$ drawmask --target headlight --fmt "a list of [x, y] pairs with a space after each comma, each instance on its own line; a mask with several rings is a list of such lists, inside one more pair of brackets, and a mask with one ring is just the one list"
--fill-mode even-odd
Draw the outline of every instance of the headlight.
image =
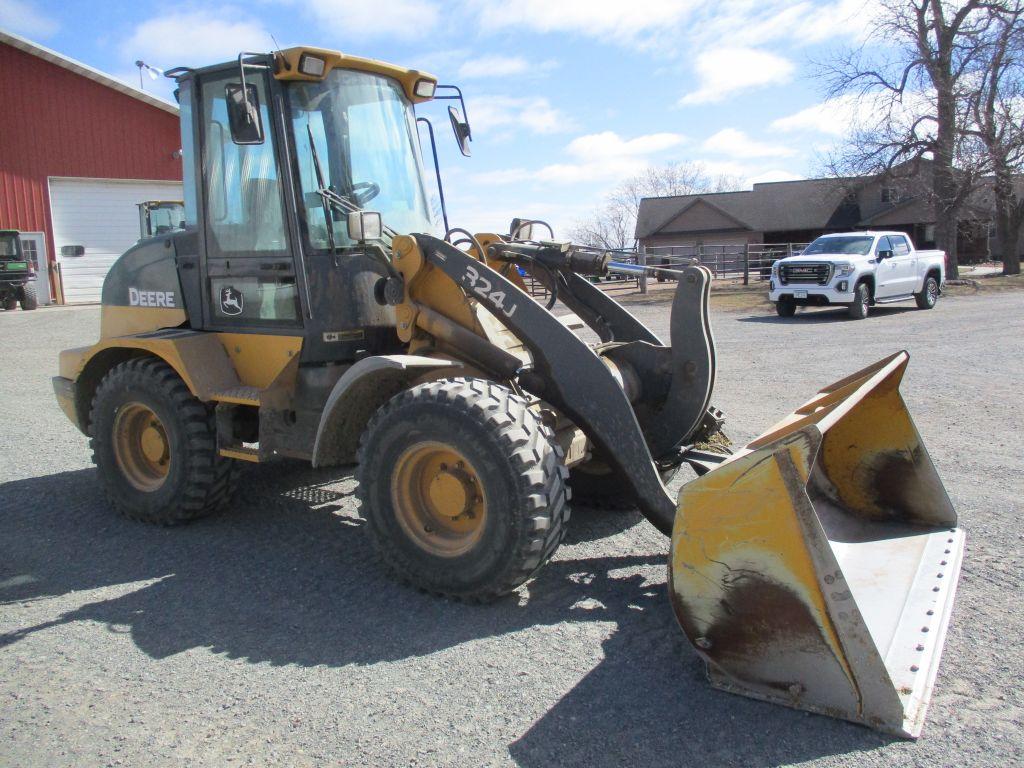
[[854, 269], [853, 265], [849, 263], [839, 263], [835, 265], [835, 276], [840, 277], [847, 276], [853, 273]]
[[778, 275], [779, 271], [779, 261], [776, 261], [772, 264], [771, 271], [773, 275]]

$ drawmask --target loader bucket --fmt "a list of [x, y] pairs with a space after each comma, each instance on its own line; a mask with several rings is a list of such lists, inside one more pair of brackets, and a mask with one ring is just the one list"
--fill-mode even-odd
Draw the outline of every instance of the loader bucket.
[[920, 735], [952, 609], [964, 543], [955, 512], [898, 390], [909, 356], [902, 351], [832, 385], [718, 467], [681, 488], [672, 539], [668, 581], [673, 604], [680, 625], [706, 663], [711, 684], [724, 690], [853, 721], [909, 739]]

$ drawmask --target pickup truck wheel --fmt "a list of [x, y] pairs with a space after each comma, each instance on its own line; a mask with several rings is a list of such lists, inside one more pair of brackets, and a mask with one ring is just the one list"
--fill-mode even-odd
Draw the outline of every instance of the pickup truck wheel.
[[926, 279], [923, 288], [921, 292], [915, 294], [916, 303], [918, 308], [927, 310], [933, 308], [937, 302], [939, 295], [939, 289], [938, 282], [933, 275], [929, 275]]
[[784, 298], [776, 302], [776, 310], [779, 317], [794, 317], [796, 310], [796, 305], [794, 300], [790, 298]]
[[854, 291], [854, 299], [853, 303], [849, 305], [848, 310], [849, 317], [853, 319], [865, 319], [868, 315], [870, 294], [868, 284], [862, 282], [857, 285]]

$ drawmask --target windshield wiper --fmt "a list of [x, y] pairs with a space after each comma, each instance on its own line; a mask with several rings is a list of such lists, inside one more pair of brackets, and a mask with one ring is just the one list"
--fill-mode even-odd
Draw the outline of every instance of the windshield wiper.
[[[317, 185], [317, 194], [321, 197], [324, 214], [329, 246], [332, 254], [336, 254], [336, 248], [333, 224], [333, 215], [331, 209], [335, 207], [346, 214], [364, 210], [350, 199], [336, 192], [325, 184], [323, 171], [315, 145], [311, 126], [307, 123], [307, 131], [309, 136], [311, 153], [313, 161]], [[392, 239], [400, 233], [382, 223], [382, 234], [389, 240], [386, 244], [390, 247]]]
[[318, 190], [321, 197], [329, 248], [335, 259], [337, 254], [333, 224], [333, 215], [330, 202], [325, 194], [328, 190], [324, 182], [323, 170], [318, 155], [311, 126], [307, 122], [307, 130]]

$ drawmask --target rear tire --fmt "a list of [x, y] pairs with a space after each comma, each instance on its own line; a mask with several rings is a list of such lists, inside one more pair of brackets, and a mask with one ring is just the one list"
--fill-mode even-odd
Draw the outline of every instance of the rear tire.
[[218, 455], [213, 410], [195, 398], [175, 371], [162, 361], [151, 357], [138, 357], [113, 367], [100, 382], [93, 400], [90, 415], [90, 443], [105, 493], [112, 506], [127, 517], [144, 522], [166, 525], [179, 524], [208, 515], [224, 506], [231, 499], [237, 473], [236, 461]]
[[796, 310], [795, 300], [783, 298], [776, 302], [776, 309], [778, 316], [787, 318], [795, 316]]
[[868, 284], [863, 282], [857, 284], [854, 290], [854, 301], [848, 306], [848, 316], [853, 319], [863, 319], [867, 318], [869, 310], [870, 292]]
[[21, 307], [23, 311], [28, 311], [37, 309], [38, 303], [37, 289], [35, 284], [30, 282], [25, 284], [22, 288]]
[[926, 310], [934, 308], [939, 298], [939, 287], [938, 282], [933, 275], [928, 275], [921, 292], [915, 294], [915, 300], [918, 308]]
[[510, 592], [528, 580], [551, 557], [564, 536], [569, 517], [567, 471], [553, 433], [527, 401], [499, 384], [479, 379], [452, 379], [424, 383], [396, 395], [376, 413], [365, 431], [359, 450], [358, 495], [370, 538], [385, 566], [401, 581], [435, 594], [473, 602], [486, 602]]
[[7, 311], [11, 311], [17, 308], [18, 304], [18, 300], [15, 296], [11, 296], [3, 299], [3, 309]]

